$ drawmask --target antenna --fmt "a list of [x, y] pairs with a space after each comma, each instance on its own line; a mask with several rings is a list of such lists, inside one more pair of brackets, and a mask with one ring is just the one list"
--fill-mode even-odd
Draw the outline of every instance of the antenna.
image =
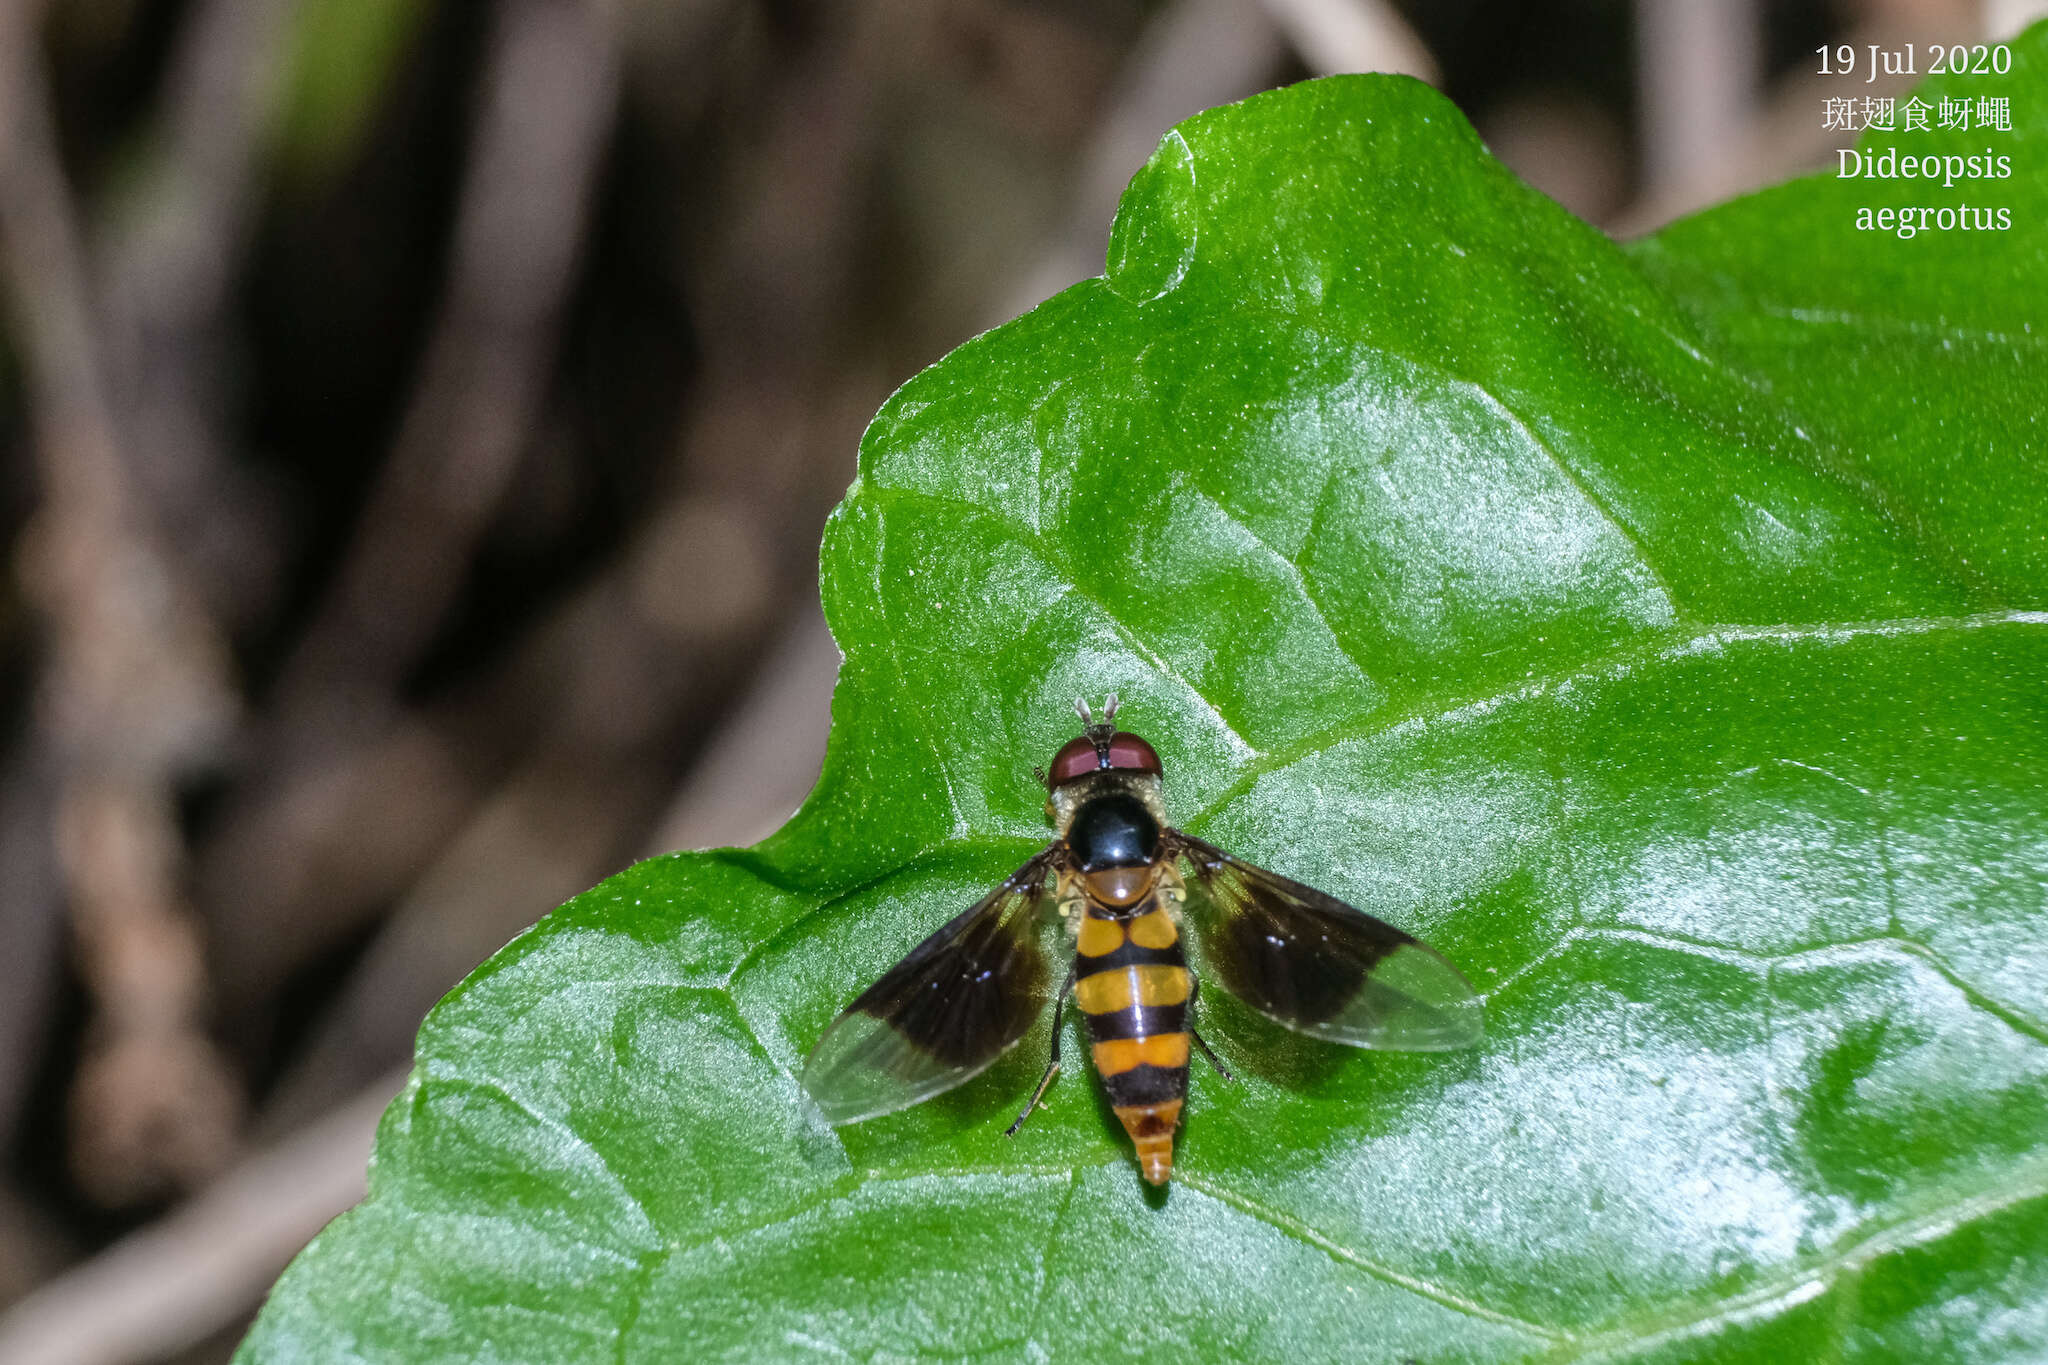
[[1077, 698], [1075, 705], [1076, 712], [1084, 722], [1084, 735], [1096, 749], [1100, 766], [1109, 767], [1109, 744], [1115, 733], [1112, 721], [1119, 704], [1116, 694], [1111, 693], [1105, 702], [1102, 721], [1098, 722], [1084, 698]]

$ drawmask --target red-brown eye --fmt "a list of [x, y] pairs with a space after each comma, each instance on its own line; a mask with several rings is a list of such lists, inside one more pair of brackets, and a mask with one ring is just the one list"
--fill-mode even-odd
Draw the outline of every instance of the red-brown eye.
[[1108, 764], [1110, 768], [1142, 771], [1157, 775], [1162, 773], [1161, 763], [1156, 753], [1147, 741], [1129, 732], [1117, 732], [1109, 742]]
[[1097, 770], [1099, 766], [1098, 755], [1092, 742], [1085, 736], [1080, 736], [1066, 743], [1055, 755], [1049, 768], [1048, 786], [1054, 788], [1085, 774]]

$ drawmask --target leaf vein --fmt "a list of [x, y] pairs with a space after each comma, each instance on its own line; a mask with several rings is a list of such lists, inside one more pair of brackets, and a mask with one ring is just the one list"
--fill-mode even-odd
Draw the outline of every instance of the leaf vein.
[[498, 1096], [539, 1126], [566, 1142], [571, 1149], [586, 1153], [610, 1186], [630, 1207], [639, 1222], [633, 1232], [634, 1240], [649, 1243], [656, 1234], [654, 1221], [643, 1204], [600, 1150], [563, 1120], [546, 1113], [505, 1085], [495, 1081], [464, 1076], [428, 1076], [424, 1079], [427, 1086], [479, 1091]]
[[1972, 1006], [1998, 1019], [2009, 1028], [2040, 1043], [2048, 1044], [2048, 1025], [2020, 1009], [2006, 1004], [1974, 984], [1936, 950], [1913, 939], [1901, 938], [1896, 941], [1902, 950], [1926, 962], [1960, 991]]
[[1066, 1194], [1054, 1218], [1045, 1243], [1038, 1258], [1038, 1274], [1031, 1308], [1024, 1320], [1024, 1329], [1016, 1345], [1027, 1348], [1037, 1345], [1037, 1331], [1051, 1281], [1050, 1261], [1061, 1235], [1080, 1183], [1080, 1170], [1070, 1170]]
[[1895, 332], [1942, 341], [1958, 340], [1970, 343], [1985, 343], [2048, 353], [2048, 337], [1991, 330], [1970, 330], [1939, 322], [1929, 322], [1860, 313], [1848, 310], [1807, 308], [1764, 304], [1755, 309], [1762, 316], [1822, 326], [1845, 326], [1859, 329]]
[[[1145, 658], [1157, 671], [1181, 685], [1211, 713], [1224, 732], [1248, 749], [1252, 747], [1205, 693], [1183, 674], [1122, 617], [1110, 609], [1102, 599], [1080, 582], [1070, 563], [1056, 553], [1043, 532], [1008, 515], [969, 500], [920, 489], [869, 483], [862, 487], [860, 495], [870, 497], [884, 510], [901, 503], [927, 503], [965, 510], [1008, 530], [1012, 539], [1061, 577], [1063, 594], [1072, 594], [1093, 609], [1120, 639]], [[896, 669], [902, 678], [900, 652]]]
[[[1566, 935], [1559, 943], [1589, 938], [1639, 942], [1721, 960], [1781, 966], [1864, 948], [1887, 948], [1921, 959], [1963, 993], [1972, 1006], [1991, 1014], [2016, 1032], [2048, 1045], [2048, 1027], [2021, 1009], [2011, 1006], [1974, 984], [1935, 948], [1899, 932], [1828, 942], [1774, 952], [1762, 952], [1661, 930], [1647, 930], [1624, 926], [1590, 926], [1580, 933]], [[1547, 953], [1524, 968], [1523, 972], [1554, 955]]]
[[1042, 846], [1042, 841], [1004, 840], [950, 837], [918, 848], [899, 862], [842, 890], [821, 896], [815, 905], [810, 906], [748, 949], [726, 974], [721, 990], [729, 995], [740, 976], [772, 948], [785, 941], [810, 922], [839, 905], [907, 872], [923, 860], [941, 852], [953, 853], [976, 847], [1017, 850], [1017, 864], [1021, 864]]
[[1893, 933], [1833, 941], [1774, 952], [1764, 952], [1662, 930], [1650, 930], [1627, 926], [1582, 926], [1568, 931], [1549, 949], [1494, 985], [1487, 997], [1495, 997], [1526, 974], [1554, 959], [1574, 943], [1591, 940], [1638, 943], [1738, 965], [1753, 964], [1768, 969], [1864, 948], [1888, 948], [1921, 959], [1963, 993], [1972, 1006], [1994, 1016], [2016, 1032], [2048, 1045], [2048, 1025], [1975, 985], [1936, 949], [1902, 934]]
[[1838, 1275], [1859, 1270], [1889, 1254], [1933, 1242], [1978, 1221], [2048, 1195], [2048, 1159], [2037, 1159], [1990, 1187], [1886, 1227], [1822, 1259], [1762, 1285], [1694, 1312], [1662, 1312], [1581, 1337], [1568, 1338], [1549, 1358], [1553, 1362], [1574, 1361], [1626, 1353], [1633, 1354], [1689, 1338], [1697, 1338], [1750, 1315], [1806, 1301], [1826, 1291]]
[[1531, 423], [1515, 408], [1482, 384], [1466, 379], [1466, 384], [1486, 403], [1492, 406], [1547, 458], [1556, 469], [1629, 546], [1679, 624], [1696, 628], [1699, 624], [1650, 555], [1642, 537], [1574, 467], [1567, 462], [1551, 442], [1539, 434]]
[[1507, 704], [1534, 699], [1580, 682], [1616, 680], [1641, 667], [1720, 652], [1732, 645], [1759, 642], [1835, 644], [1858, 639], [1981, 629], [2004, 625], [2048, 626], [2048, 611], [2002, 611], [1960, 616], [1914, 617], [1841, 623], [1759, 626], [1720, 624], [1688, 637], [1661, 636], [1633, 644], [1582, 664], [1485, 694], [1411, 708], [1394, 714], [1378, 713], [1362, 722], [1345, 721], [1247, 763], [1240, 776], [1186, 823], [1191, 831], [1250, 790], [1266, 776], [1349, 742], [1384, 738], [1405, 729], [1488, 714]]
[[1440, 1286], [1368, 1259], [1304, 1222], [1198, 1176], [1177, 1174], [1175, 1181], [1272, 1227], [1277, 1231], [1377, 1279], [1465, 1315], [1500, 1326], [1518, 1330], [1556, 1344], [1571, 1340], [1558, 1329], [1519, 1318], [1462, 1296]]
[[1378, 686], [1377, 681], [1329, 616], [1298, 562], [1267, 540], [1256, 528], [1233, 512], [1219, 499], [1191, 482], [1190, 486], [1227, 521], [1274, 561], [1283, 566], [1302, 600], [1362, 682]]

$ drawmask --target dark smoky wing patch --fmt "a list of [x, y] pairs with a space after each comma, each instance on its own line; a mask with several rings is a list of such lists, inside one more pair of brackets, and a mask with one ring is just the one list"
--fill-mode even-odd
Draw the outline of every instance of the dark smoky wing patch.
[[960, 1085], [985, 1069], [1026, 1033], [1048, 999], [1048, 966], [1037, 940], [1045, 877], [1065, 856], [1057, 844], [1036, 855], [994, 891], [916, 946], [835, 1019], [805, 1059], [801, 1082], [831, 1123], [856, 1122], [900, 1110]]
[[1222, 918], [1211, 953], [1223, 987], [1266, 1013], [1304, 1024], [1320, 1023], [1337, 1015], [1360, 991], [1372, 966], [1408, 938], [1390, 929], [1391, 941], [1372, 931], [1385, 925], [1362, 926], [1317, 913], [1313, 906], [1294, 902], [1275, 912], [1270, 900], [1251, 890], [1246, 908]]
[[1013, 893], [1014, 904], [968, 912], [901, 961], [848, 1007], [881, 1021], [921, 1051], [947, 1066], [972, 1067], [997, 1055], [1030, 1027], [1046, 996], [1050, 973], [1033, 931], [1044, 891], [1035, 885]]
[[1472, 1045], [1483, 1033], [1483, 1003], [1455, 967], [1421, 941], [1322, 892], [1237, 859], [1178, 830], [1166, 832], [1167, 851], [1192, 865], [1187, 904], [1200, 929], [1201, 960], [1218, 985], [1268, 1017], [1312, 1036], [1353, 1046], [1397, 1050], [1445, 1050]]
[[1387, 1050], [1440, 1051], [1471, 1046], [1483, 1035], [1483, 1003], [1454, 965], [1412, 936], [1315, 889], [1240, 860], [1179, 831], [1166, 832], [1166, 851], [1192, 864], [1186, 904], [1201, 930], [1202, 959], [1220, 986], [1277, 1022], [1315, 1037], [1352, 1046]]

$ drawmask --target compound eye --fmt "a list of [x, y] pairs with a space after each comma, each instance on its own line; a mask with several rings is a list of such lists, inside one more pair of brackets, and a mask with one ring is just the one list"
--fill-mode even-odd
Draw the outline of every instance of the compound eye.
[[1048, 787], [1053, 788], [1098, 769], [1099, 761], [1095, 747], [1087, 737], [1081, 736], [1069, 741], [1056, 753], [1048, 770]]
[[1162, 773], [1161, 761], [1148, 741], [1128, 732], [1117, 732], [1110, 740], [1108, 748], [1109, 767], [1114, 769], [1135, 770], [1158, 775]]

